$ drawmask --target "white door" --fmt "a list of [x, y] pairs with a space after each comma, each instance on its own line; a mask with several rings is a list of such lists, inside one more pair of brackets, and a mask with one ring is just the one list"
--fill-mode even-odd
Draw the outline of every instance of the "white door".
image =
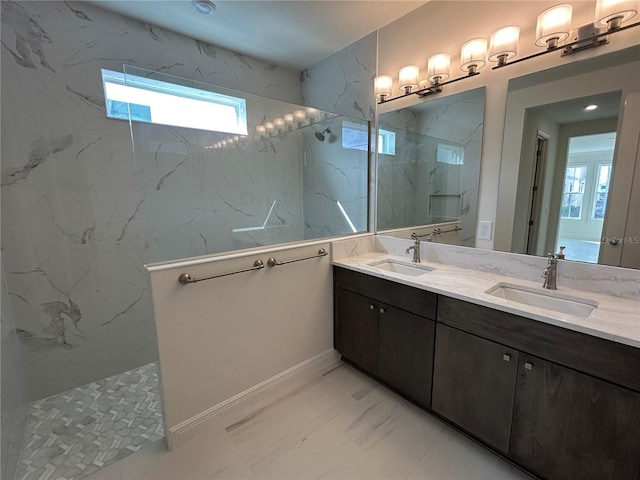
[[613, 171], [603, 229], [599, 263], [609, 265], [640, 269], [640, 91], [626, 95], [619, 120], [619, 125]]

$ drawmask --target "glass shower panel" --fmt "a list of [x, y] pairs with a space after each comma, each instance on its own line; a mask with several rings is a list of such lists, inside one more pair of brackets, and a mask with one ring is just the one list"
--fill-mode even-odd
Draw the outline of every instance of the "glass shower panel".
[[[230, 114], [230, 126], [196, 128], [183, 126], [191, 113], [195, 116], [207, 106], [190, 111], [189, 103], [177, 102], [174, 111], [177, 125], [167, 125], [174, 121], [165, 117], [162, 123], [154, 123], [154, 106], [140, 105], [143, 100], [128, 98], [129, 105], [147, 113], [146, 119], [130, 122], [140, 194], [139, 216], [144, 222], [148, 262], [156, 262], [367, 231], [368, 122], [251, 94], [213, 86], [125, 65], [125, 83], [141, 85], [145, 79], [177, 86], [173, 88], [161, 87], [194, 100], [215, 101], [218, 97], [237, 114], [237, 123]], [[364, 135], [364, 149], [357, 142], [359, 135]], [[344, 134], [349, 134], [347, 145], [341, 140]], [[237, 133], [244, 127], [246, 133]]]

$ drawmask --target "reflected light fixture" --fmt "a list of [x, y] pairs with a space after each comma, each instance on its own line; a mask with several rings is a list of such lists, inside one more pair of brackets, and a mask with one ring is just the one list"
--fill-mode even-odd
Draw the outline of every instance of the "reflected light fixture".
[[265, 122], [264, 124], [266, 131], [268, 134], [272, 134], [274, 132], [275, 128], [274, 123], [272, 122]]
[[306, 121], [306, 112], [303, 110], [295, 110], [293, 113], [294, 119], [296, 123], [301, 124]]
[[280, 131], [284, 131], [285, 129], [285, 122], [284, 118], [276, 118], [274, 121], [274, 125], [276, 130]]
[[204, 15], [208, 15], [212, 13], [216, 10], [216, 4], [209, 0], [193, 0], [192, 5], [197, 12]]
[[288, 127], [292, 127], [294, 122], [294, 115], [292, 114], [285, 114], [284, 117], [284, 121], [286, 126]]

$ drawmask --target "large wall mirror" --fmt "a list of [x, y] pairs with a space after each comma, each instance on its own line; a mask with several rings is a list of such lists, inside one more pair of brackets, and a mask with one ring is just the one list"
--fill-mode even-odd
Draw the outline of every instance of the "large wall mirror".
[[495, 249], [537, 255], [555, 252], [563, 245], [566, 259], [640, 269], [640, 191], [640, 160], [638, 154], [640, 138], [640, 75], [639, 48], [633, 48], [510, 81], [506, 113], [496, 226]]
[[479, 178], [482, 144], [485, 94], [484, 87], [462, 93], [424, 102], [420, 104], [380, 114], [378, 124], [377, 233], [389, 233], [397, 229], [447, 223], [461, 229], [454, 235], [443, 235], [433, 240], [455, 239], [454, 243], [466, 246], [474, 246], [475, 240]]

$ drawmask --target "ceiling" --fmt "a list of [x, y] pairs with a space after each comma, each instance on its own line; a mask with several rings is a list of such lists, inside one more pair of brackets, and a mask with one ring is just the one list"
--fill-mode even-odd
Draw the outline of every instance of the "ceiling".
[[217, 7], [211, 15], [204, 15], [196, 12], [190, 0], [155, 1], [141, 0], [128, 1], [114, 0], [93, 0], [92, 3], [110, 11], [170, 30], [247, 55], [259, 58], [278, 65], [301, 70], [313, 65], [370, 33], [390, 23], [427, 2], [423, 1], [386, 0], [360, 0], [350, 1], [328, 0], [304, 0], [290, 1], [268, 0], [213, 0]]

